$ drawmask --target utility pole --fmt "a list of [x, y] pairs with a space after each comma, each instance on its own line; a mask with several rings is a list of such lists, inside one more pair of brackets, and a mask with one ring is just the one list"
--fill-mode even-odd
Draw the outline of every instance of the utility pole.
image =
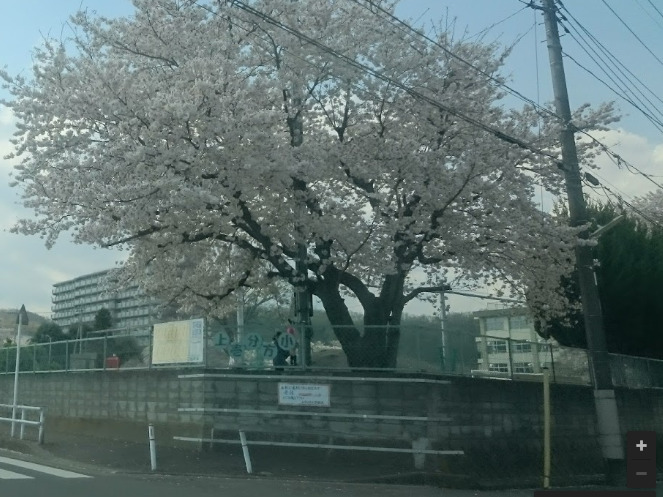
[[[617, 408], [610, 367], [599, 296], [594, 274], [592, 250], [588, 245], [582, 244], [576, 247], [575, 251], [587, 341], [589, 365], [593, 382], [599, 437], [608, 477], [612, 482], [626, 474], [624, 463], [624, 452]], [[542, 8], [544, 15], [556, 111], [563, 121], [560, 139], [571, 226], [579, 226], [587, 221], [587, 210], [583, 194], [574, 134], [575, 129], [572, 123], [554, 0], [542, 0]], [[589, 233], [585, 231], [580, 234], [581, 238], [589, 239]]]

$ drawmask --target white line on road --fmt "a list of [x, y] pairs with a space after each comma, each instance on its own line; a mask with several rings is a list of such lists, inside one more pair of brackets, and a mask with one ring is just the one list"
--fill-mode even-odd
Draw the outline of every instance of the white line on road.
[[0, 479], [33, 479], [33, 477], [26, 475], [2, 469], [0, 469]]
[[0, 463], [12, 465], [42, 473], [63, 478], [90, 478], [90, 476], [47, 466], [20, 460], [13, 459], [5, 457], [0, 457]]

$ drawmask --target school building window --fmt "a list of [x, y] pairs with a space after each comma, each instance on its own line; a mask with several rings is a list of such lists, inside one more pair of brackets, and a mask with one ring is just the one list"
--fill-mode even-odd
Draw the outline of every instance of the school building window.
[[534, 372], [533, 367], [531, 363], [526, 363], [522, 362], [524, 363], [515, 363], [513, 364], [514, 372], [517, 373], [532, 373]]
[[488, 353], [507, 353], [507, 346], [505, 341], [495, 340], [488, 340], [487, 345]]

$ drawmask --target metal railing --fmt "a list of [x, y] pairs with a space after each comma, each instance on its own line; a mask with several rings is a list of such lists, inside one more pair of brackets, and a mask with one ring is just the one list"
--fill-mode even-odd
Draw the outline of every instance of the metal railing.
[[[16, 407], [16, 411], [20, 412], [20, 418], [4, 417], [0, 417], [0, 421], [9, 423], [12, 425], [17, 423], [20, 424], [20, 439], [24, 440], [25, 430], [25, 426], [34, 426], [38, 427], [37, 441], [41, 445], [43, 444], [44, 440], [45, 408], [41, 407], [18, 405]], [[38, 420], [30, 420], [26, 418], [26, 412], [38, 412]], [[8, 410], [13, 413], [14, 406], [11, 404], [0, 404], [0, 410]]]
[[[213, 426], [209, 438], [197, 437], [173, 436], [174, 440], [204, 444], [238, 444], [242, 446], [247, 473], [253, 472], [249, 446], [278, 447], [409, 454], [414, 456], [415, 469], [423, 469], [425, 455], [457, 456], [466, 454], [462, 449], [433, 449], [426, 435], [412, 439], [408, 435], [382, 434], [373, 433], [365, 438], [371, 439], [369, 443], [354, 432], [353, 423], [358, 420], [376, 423], [406, 423], [410, 431], [417, 425], [422, 435], [428, 433], [431, 426], [451, 422], [451, 417], [444, 415], [431, 416], [426, 412], [411, 415], [387, 414], [377, 412], [355, 412], [351, 409], [341, 409], [314, 411], [307, 409], [314, 405], [318, 407], [329, 407], [329, 384], [295, 384], [277, 383], [279, 404], [273, 408], [231, 408], [197, 405], [178, 408], [178, 412], [208, 416]], [[320, 443], [314, 440], [320, 437], [320, 427], [306, 427], [307, 421], [319, 422], [326, 419], [346, 426], [345, 431], [337, 427], [336, 436], [347, 443]], [[300, 391], [300, 397], [292, 388], [312, 385], [320, 390], [321, 397], [327, 399], [320, 404], [311, 403], [310, 390]], [[282, 417], [301, 420], [295, 436], [289, 428], [284, 428], [278, 419]], [[287, 379], [299, 381], [313, 379], [324, 382], [328, 381], [333, 377], [323, 376], [303, 376], [289, 375]], [[399, 378], [361, 378], [361, 381], [370, 380], [389, 383], [398, 382]], [[353, 382], [360, 379], [353, 377], [333, 376], [335, 382]], [[222, 438], [216, 436], [218, 430], [224, 434], [238, 432], [238, 438]], [[200, 378], [198, 374], [179, 375], [181, 381]], [[447, 380], [437, 380], [413, 379], [414, 382], [431, 381], [447, 385]], [[265, 376], [266, 381], [280, 381], [282, 376]], [[201, 376], [209, 380], [221, 375], [205, 374]], [[240, 379], [245, 375], [233, 375]], [[226, 416], [235, 419], [230, 421]]]

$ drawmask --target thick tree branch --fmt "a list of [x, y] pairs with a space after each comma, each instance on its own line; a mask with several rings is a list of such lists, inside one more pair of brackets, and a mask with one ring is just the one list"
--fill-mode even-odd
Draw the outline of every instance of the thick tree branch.
[[429, 293], [450, 291], [451, 287], [445, 284], [445, 285], [432, 286], [428, 287], [420, 287], [413, 290], [407, 294], [403, 297], [404, 303], [407, 303], [415, 298], [419, 295], [423, 293]]

